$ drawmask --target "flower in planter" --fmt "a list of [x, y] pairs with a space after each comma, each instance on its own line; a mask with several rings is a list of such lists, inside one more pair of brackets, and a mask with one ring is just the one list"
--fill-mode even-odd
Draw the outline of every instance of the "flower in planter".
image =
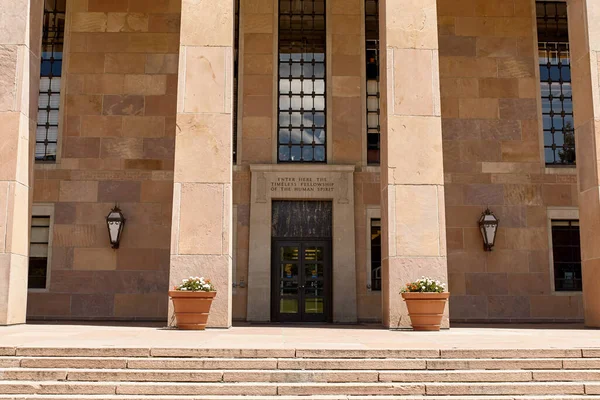
[[410, 293], [414, 292], [427, 293], [442, 293], [446, 291], [446, 285], [438, 280], [434, 280], [427, 277], [423, 277], [415, 281], [407, 284], [403, 289], [402, 287], [401, 293]]
[[187, 279], [183, 279], [181, 284], [174, 286], [174, 290], [179, 291], [206, 292], [212, 292], [216, 290], [210, 280], [203, 277], [190, 277]]

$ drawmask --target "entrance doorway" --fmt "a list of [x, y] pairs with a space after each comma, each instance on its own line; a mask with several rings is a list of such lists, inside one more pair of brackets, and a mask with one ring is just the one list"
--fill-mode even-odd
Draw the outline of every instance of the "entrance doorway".
[[274, 295], [273, 307], [274, 306], [273, 320], [281, 322], [328, 322], [330, 318], [330, 292], [329, 288], [331, 280], [330, 245], [329, 241], [290, 241], [276, 240], [274, 244], [274, 260], [273, 264], [277, 282], [274, 286], [278, 291]]
[[272, 267], [271, 320], [275, 322], [332, 322], [332, 269], [331, 238], [332, 202], [314, 201], [273, 201], [272, 246]]

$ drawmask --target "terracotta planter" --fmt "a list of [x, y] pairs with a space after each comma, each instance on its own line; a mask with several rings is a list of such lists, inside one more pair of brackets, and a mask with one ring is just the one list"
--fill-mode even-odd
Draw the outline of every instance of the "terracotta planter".
[[198, 292], [176, 291], [169, 291], [169, 295], [173, 302], [176, 321], [178, 329], [187, 330], [204, 330], [206, 326], [212, 302], [217, 292]]
[[450, 294], [449, 292], [439, 293], [401, 293], [406, 303], [411, 321], [412, 326], [414, 331], [439, 331], [445, 307]]

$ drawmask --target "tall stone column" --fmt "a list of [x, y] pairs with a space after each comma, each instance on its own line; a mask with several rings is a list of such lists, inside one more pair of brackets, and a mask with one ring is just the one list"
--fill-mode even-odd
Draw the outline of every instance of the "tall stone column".
[[0, 187], [0, 325], [20, 324], [25, 322], [26, 314], [30, 216], [32, 198], [33, 166], [38, 97], [41, 42], [41, 27], [43, 8], [43, 0], [0, 0], [0, 105]]
[[182, 0], [182, 6], [175, 161], [173, 216], [171, 254], [170, 281], [171, 287], [189, 276], [203, 276], [212, 280], [218, 292], [210, 313], [209, 327], [231, 327], [232, 205], [232, 92], [233, 0]]
[[[422, 276], [428, 276], [447, 282], [446, 236], [445, 230], [444, 187], [440, 102], [436, 0], [380, 0], [381, 47], [383, 55], [381, 77], [382, 103], [381, 173], [383, 238], [382, 247], [383, 266], [382, 287], [383, 323], [390, 328], [409, 327], [410, 323], [407, 310], [399, 292], [406, 283]], [[447, 315], [444, 319], [444, 326], [448, 326]]]
[[600, 327], [600, 246], [600, 84], [599, 80], [600, 56], [600, 4], [594, 0], [570, 0], [568, 4], [569, 36], [571, 55], [573, 99], [579, 194], [581, 251], [585, 324], [591, 327]]

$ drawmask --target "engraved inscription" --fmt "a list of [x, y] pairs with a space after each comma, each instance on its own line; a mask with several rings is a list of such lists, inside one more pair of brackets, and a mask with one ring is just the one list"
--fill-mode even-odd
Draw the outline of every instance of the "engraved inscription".
[[323, 193], [332, 193], [335, 189], [335, 183], [332, 179], [325, 177], [305, 177], [297, 176], [295, 177], [277, 177], [271, 184], [270, 190], [273, 194], [274, 192], [295, 193], [306, 192]]

